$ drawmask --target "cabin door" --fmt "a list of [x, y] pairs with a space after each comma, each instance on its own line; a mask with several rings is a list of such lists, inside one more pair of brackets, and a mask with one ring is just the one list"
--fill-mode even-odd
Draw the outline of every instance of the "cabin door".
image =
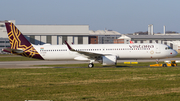
[[160, 54], [161, 53], [159, 45], [157, 44], [155, 48], [156, 48], [156, 54]]

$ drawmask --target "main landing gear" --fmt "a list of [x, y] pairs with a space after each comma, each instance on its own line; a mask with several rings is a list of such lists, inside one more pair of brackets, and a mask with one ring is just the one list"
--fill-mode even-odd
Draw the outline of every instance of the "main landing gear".
[[89, 63], [88, 66], [88, 68], [93, 68], [94, 66], [94, 64], [93, 63]]

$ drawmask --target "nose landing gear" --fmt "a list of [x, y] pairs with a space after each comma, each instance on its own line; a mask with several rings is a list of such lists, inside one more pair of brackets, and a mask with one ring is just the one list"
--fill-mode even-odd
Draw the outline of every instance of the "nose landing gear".
[[94, 64], [93, 63], [89, 63], [88, 66], [88, 68], [93, 68], [94, 66]]

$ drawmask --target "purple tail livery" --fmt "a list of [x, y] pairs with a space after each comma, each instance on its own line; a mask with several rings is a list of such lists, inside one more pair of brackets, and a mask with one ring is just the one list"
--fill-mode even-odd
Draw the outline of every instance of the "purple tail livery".
[[3, 49], [3, 51], [19, 55], [32, 58], [43, 59], [41, 56], [36, 50], [33, 46], [23, 35], [16, 27], [13, 23], [9, 22], [5, 22], [6, 27], [8, 35], [9, 41], [11, 46], [12, 47]]

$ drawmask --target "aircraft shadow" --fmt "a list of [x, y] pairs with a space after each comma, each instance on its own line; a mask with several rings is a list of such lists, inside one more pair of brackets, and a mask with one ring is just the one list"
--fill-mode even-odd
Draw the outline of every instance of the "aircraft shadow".
[[117, 65], [115, 66], [101, 66], [104, 67], [113, 67], [111, 68], [115, 67], [113, 68], [118, 68], [129, 67], [133, 67], [131, 66], [125, 66], [121, 65]]

